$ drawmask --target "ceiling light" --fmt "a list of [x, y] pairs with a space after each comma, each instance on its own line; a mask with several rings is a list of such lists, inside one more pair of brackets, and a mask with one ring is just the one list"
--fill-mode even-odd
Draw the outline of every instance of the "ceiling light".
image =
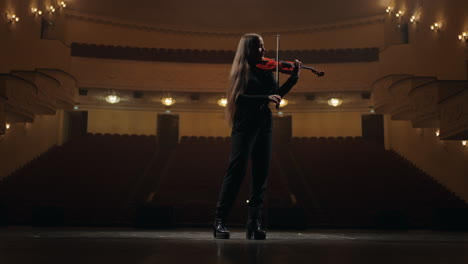
[[173, 98], [169, 96], [167, 97], [162, 98], [162, 104], [166, 106], [170, 106], [174, 104], [175, 104], [176, 100]]
[[280, 107], [284, 107], [288, 105], [289, 101], [288, 103], [288, 100], [284, 99], [281, 99], [280, 103]]
[[217, 99], [217, 104], [222, 107], [226, 107], [227, 103], [227, 98], [223, 98], [225, 97], [222, 98], [218, 100]]
[[328, 100], [328, 105], [335, 107], [336, 107], [342, 104], [342, 100], [338, 98], [332, 98]]
[[119, 102], [120, 102], [121, 99], [118, 95], [112, 94], [105, 96], [106, 103], [107, 102], [111, 104], [115, 104]]

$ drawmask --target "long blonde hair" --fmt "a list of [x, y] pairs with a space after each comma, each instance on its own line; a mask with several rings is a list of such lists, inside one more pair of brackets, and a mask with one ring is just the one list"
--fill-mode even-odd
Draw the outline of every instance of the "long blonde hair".
[[230, 72], [229, 85], [227, 89], [227, 103], [226, 112], [228, 119], [229, 124], [232, 125], [237, 106], [236, 105], [236, 100], [239, 95], [243, 93], [248, 81], [248, 76], [250, 68], [249, 60], [251, 57], [251, 51], [253, 50], [253, 46], [256, 42], [254, 41], [260, 41], [261, 37], [260, 35], [253, 33], [249, 33], [242, 36], [239, 42], [235, 57], [233, 61], [232, 67]]

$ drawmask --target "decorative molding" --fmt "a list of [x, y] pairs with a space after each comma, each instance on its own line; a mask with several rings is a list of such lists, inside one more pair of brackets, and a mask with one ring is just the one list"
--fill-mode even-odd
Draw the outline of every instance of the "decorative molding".
[[390, 113], [392, 120], [411, 120], [415, 118], [418, 114], [416, 110], [416, 106], [410, 99], [409, 94], [412, 89], [426, 83], [432, 82], [437, 78], [433, 77], [425, 77], [414, 76], [402, 79], [392, 84], [389, 88], [390, 93], [392, 96], [394, 106]]
[[64, 109], [72, 109], [74, 105], [75, 101], [75, 97], [77, 93], [78, 89], [78, 80], [74, 76], [69, 73], [59, 69], [42, 68], [36, 69], [36, 71], [46, 74], [58, 80], [62, 84], [57, 91], [56, 100], [57, 108]]
[[[114, 46], [76, 43], [75, 43], [71, 43], [71, 55], [77, 57], [84, 57], [127, 60], [150, 61], [173, 62], [196, 63], [209, 63], [228, 64], [232, 63], [235, 55], [235, 51], [225, 50], [203, 50], [181, 49], [147, 48]], [[300, 50], [286, 50], [281, 52], [282, 57], [287, 58], [301, 58], [302, 62], [306, 63], [310, 62], [315, 63], [336, 63], [359, 62], [371, 62], [379, 60], [379, 48], [362, 48], [358, 49]], [[275, 57], [274, 51], [268, 51], [265, 57]]]
[[[136, 23], [131, 21], [118, 19], [99, 15], [89, 14], [81, 12], [73, 11], [69, 9], [65, 9], [65, 14], [67, 18], [71, 18], [79, 20], [84, 20], [92, 22], [110, 25], [123, 28], [130, 28], [138, 30], [162, 32], [181, 34], [215, 36], [238, 37], [244, 34], [245, 32], [214, 31], [196, 28], [178, 28], [174, 26], [164, 25], [157, 26], [143, 23]], [[289, 33], [308, 33], [318, 31], [328, 31], [345, 28], [348, 28], [372, 24], [383, 23], [388, 15], [378, 15], [357, 19], [347, 20], [334, 23], [315, 25], [301, 28], [285, 29], [281, 29], [278, 31], [259, 31], [259, 33], [264, 36]]]
[[[134, 98], [133, 91], [125, 90], [113, 90], [122, 100], [116, 104], [110, 104], [106, 102], [104, 98], [108, 94], [107, 90], [99, 88], [88, 88], [87, 96], [77, 96], [77, 104], [80, 109], [108, 109], [131, 110], [159, 111], [164, 112], [167, 108], [174, 112], [212, 112], [223, 113], [225, 109], [217, 104], [217, 100], [225, 96], [224, 92], [171, 92], [170, 96], [176, 99], [176, 104], [168, 108], [161, 104], [161, 99], [168, 93], [160, 91], [144, 91], [141, 98]], [[306, 97], [312, 93], [295, 92], [287, 95], [288, 105], [279, 111], [287, 113], [332, 112], [343, 112], [350, 111], [368, 113], [371, 106], [370, 100], [361, 98], [362, 91], [348, 91], [338, 93], [344, 102], [340, 107], [334, 108], [328, 105], [327, 100], [332, 97], [338, 94], [334, 92], [313, 92], [314, 99], [309, 101]], [[195, 94], [197, 100], [193, 99]]]
[[440, 101], [439, 99], [440, 111], [440, 138], [446, 140], [468, 140], [468, 81], [445, 81], [439, 86]]
[[21, 77], [8, 74], [0, 74], [0, 93], [4, 94], [7, 98], [5, 103], [5, 107], [6, 121], [14, 123], [17, 122], [33, 122], [34, 118], [34, 114], [33, 107], [35, 103], [34, 101], [38, 90], [37, 86], [32, 82], [28, 80]]
[[373, 82], [371, 86], [372, 94], [372, 99], [374, 103], [375, 112], [379, 114], [389, 114], [394, 106], [394, 103], [392, 95], [389, 90], [392, 85], [397, 82], [408, 78], [412, 76], [407, 74], [391, 74], [382, 77]]
[[36, 71], [12, 71], [11, 74], [17, 76], [21, 77], [35, 83], [38, 89], [38, 91], [35, 96], [34, 101], [33, 112], [36, 114], [52, 115], [55, 114], [57, 108], [56, 101], [57, 91], [61, 85], [58, 80], [44, 73]]
[[5, 134], [6, 132], [6, 121], [5, 104], [6, 98], [0, 95], [0, 136]]
[[438, 95], [439, 83], [435, 77], [434, 80], [412, 88], [408, 95], [411, 102], [415, 108], [415, 117], [411, 120], [413, 128], [439, 128], [440, 124], [439, 123], [440, 118], [438, 100]]

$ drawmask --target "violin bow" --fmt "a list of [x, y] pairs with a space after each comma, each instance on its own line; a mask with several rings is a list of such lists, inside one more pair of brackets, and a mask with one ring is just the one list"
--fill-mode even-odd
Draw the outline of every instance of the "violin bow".
[[279, 92], [279, 86], [280, 88], [279, 81], [280, 83], [279, 70], [279, 48], [280, 36], [281, 35], [277, 34], [276, 39], [276, 71], [277, 88], [277, 92]]

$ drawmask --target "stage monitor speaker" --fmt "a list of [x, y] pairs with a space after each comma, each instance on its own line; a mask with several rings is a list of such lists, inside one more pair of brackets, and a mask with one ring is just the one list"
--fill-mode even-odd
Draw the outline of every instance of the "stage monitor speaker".
[[273, 120], [274, 124], [273, 131], [273, 143], [275, 147], [282, 147], [286, 146], [290, 143], [292, 136], [292, 118], [289, 114], [284, 116], [274, 116]]
[[179, 132], [179, 115], [175, 114], [158, 114], [157, 119], [157, 143], [158, 147], [166, 148], [170, 148], [174, 147], [178, 144]]

